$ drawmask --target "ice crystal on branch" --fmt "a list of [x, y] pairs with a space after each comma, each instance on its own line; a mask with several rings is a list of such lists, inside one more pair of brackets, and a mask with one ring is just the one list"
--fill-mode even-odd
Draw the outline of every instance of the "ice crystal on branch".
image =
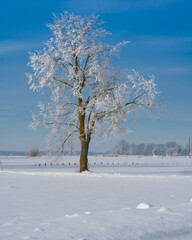
[[88, 147], [92, 135], [112, 135], [124, 131], [126, 117], [131, 111], [135, 111], [140, 107], [153, 112], [154, 101], [157, 93], [153, 75], [146, 79], [134, 70], [128, 74], [111, 66], [110, 61], [111, 55], [119, 55], [120, 48], [129, 42], [123, 41], [115, 46], [111, 46], [100, 40], [109, 34], [103, 26], [103, 22], [99, 21], [97, 16], [83, 17], [66, 13], [54, 16], [54, 23], [47, 25], [52, 32], [53, 36], [45, 45], [44, 49], [30, 54], [30, 58], [29, 65], [34, 72], [27, 74], [29, 80], [30, 88], [35, 91], [41, 91], [46, 88], [49, 88], [52, 94], [50, 103], [46, 106], [40, 105], [38, 116], [33, 116], [35, 123], [31, 126], [44, 125], [51, 126], [52, 128], [50, 139], [55, 141], [56, 150], [62, 152], [65, 144], [72, 136], [80, 138], [82, 149], [87, 149], [87, 151], [84, 156], [88, 154]]

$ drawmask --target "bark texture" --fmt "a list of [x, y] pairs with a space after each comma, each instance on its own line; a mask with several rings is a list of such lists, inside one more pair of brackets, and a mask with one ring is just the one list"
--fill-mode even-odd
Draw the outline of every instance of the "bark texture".
[[81, 144], [81, 148], [80, 163], [80, 172], [86, 171], [90, 170], [88, 168], [88, 153], [89, 143], [82, 141]]

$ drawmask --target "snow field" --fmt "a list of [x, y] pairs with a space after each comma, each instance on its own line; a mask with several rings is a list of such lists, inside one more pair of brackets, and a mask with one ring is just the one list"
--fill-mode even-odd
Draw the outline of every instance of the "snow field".
[[[8, 168], [8, 162], [3, 161], [4, 170], [0, 172], [0, 187], [1, 191], [0, 196], [0, 239], [5, 240], [37, 239], [42, 240], [66, 240], [70, 239], [85, 240], [105, 240], [107, 239], [114, 240], [176, 239], [188, 240], [192, 238], [192, 165], [186, 165], [171, 166], [167, 171], [165, 167], [155, 166], [151, 167], [135, 166], [130, 169], [130, 166], [120, 167], [116, 166], [112, 167], [93, 167], [91, 172], [80, 174], [75, 172], [75, 167], [61, 168], [48, 168], [34, 167], [35, 158], [31, 160], [24, 166], [26, 159], [19, 158], [12, 161]], [[18, 163], [17, 168], [13, 167]]]

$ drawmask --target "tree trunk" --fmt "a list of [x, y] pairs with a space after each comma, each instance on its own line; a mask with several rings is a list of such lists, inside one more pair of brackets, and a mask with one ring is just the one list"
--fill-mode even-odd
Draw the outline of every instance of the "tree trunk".
[[89, 143], [88, 143], [85, 141], [81, 141], [81, 148], [80, 163], [80, 172], [87, 171], [88, 171], [88, 153]]

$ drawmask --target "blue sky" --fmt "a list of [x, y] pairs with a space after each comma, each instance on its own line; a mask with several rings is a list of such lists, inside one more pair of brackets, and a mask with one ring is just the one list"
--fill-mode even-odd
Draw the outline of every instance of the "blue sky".
[[[52, 13], [58, 13], [65, 11], [74, 12], [75, 14], [88, 15], [94, 13], [100, 15], [100, 19], [104, 20], [106, 29], [111, 32], [110, 43], [114, 43], [125, 40], [131, 41], [122, 51], [121, 58], [114, 61], [120, 67], [133, 69], [133, 68], [143, 74], [154, 74], [161, 94], [158, 98], [159, 102], [166, 105], [159, 112], [160, 119], [154, 121], [150, 116], [142, 113], [138, 115], [136, 125], [131, 118], [128, 122], [128, 127], [134, 131], [124, 138], [131, 143], [153, 142], [158, 143], [164, 143], [168, 141], [176, 141], [184, 145], [187, 143], [188, 138], [192, 133], [192, 18], [192, 2], [188, 0], [101, 0], [94, 1], [90, 0], [27, 0], [2, 0], [0, 11], [1, 32], [0, 39], [0, 150], [28, 150], [35, 146], [45, 150], [47, 130], [41, 129], [34, 131], [28, 128], [31, 118], [31, 113], [36, 110], [36, 106], [43, 96], [34, 93], [29, 90], [25, 73], [30, 70], [27, 66], [28, 58], [28, 52], [43, 48], [42, 42], [46, 41], [52, 36], [45, 24], [53, 22]], [[110, 149], [119, 139], [113, 139], [104, 143], [103, 141], [98, 139], [91, 144], [90, 151], [102, 151]]]

